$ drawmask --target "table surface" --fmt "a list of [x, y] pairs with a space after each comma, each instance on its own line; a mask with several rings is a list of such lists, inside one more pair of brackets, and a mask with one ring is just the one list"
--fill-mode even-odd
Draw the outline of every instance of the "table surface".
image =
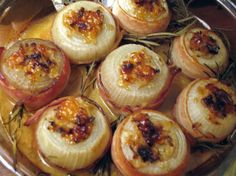
[[[211, 11], [210, 9], [211, 13], [209, 13], [209, 7], [202, 7], [199, 9], [194, 9], [193, 12], [197, 13], [202, 19], [213, 22], [215, 23], [210, 25], [221, 28], [230, 28], [234, 30], [228, 30], [223, 32], [226, 32], [229, 38], [230, 39], [236, 39], [236, 23], [229, 15], [225, 13], [220, 10], [216, 14], [218, 15], [211, 15], [215, 12], [212, 13], [212, 9]], [[14, 174], [13, 174], [0, 163], [0, 176], [14, 176]], [[236, 40], [232, 41], [233, 40], [230, 40], [231, 43], [234, 48], [233, 51], [235, 51], [233, 54], [235, 57], [236, 55]]]

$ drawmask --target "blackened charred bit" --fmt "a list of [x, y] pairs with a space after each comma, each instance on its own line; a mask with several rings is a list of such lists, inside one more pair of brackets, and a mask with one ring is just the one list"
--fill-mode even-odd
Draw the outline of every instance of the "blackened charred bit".
[[42, 56], [40, 53], [36, 53], [29, 55], [25, 55], [24, 58], [24, 62], [25, 62], [32, 59], [37, 60], [43, 57]]
[[35, 63], [38, 67], [39, 66], [47, 73], [49, 73], [50, 69], [48, 65], [44, 63], [37, 62]]
[[216, 87], [212, 84], [209, 84], [205, 87], [211, 91], [211, 94], [203, 98], [202, 101], [206, 106], [210, 108], [210, 110], [214, 113], [219, 113], [224, 117], [226, 117], [228, 113], [234, 112], [235, 110], [235, 106], [233, 103], [233, 101], [229, 94], [222, 89], [220, 89]]
[[213, 98], [213, 96], [211, 95], [206, 96], [208, 97], [203, 98], [203, 102], [208, 106], [210, 106], [214, 103]]
[[30, 54], [30, 58], [35, 59], [40, 59], [42, 57], [41, 53], [35, 53], [31, 55]]
[[158, 74], [156, 73], [160, 73], [160, 69], [155, 69], [155, 73]]
[[88, 26], [87, 27], [86, 23], [82, 22], [80, 22], [76, 24], [79, 29], [82, 30], [87, 30]]
[[34, 42], [30, 44], [30, 46], [35, 47], [38, 45]]
[[78, 11], [78, 18], [82, 18], [84, 14], [85, 10], [83, 7]]
[[218, 54], [220, 49], [221, 48], [217, 45], [213, 45], [207, 44], [206, 46], [209, 52], [210, 53], [214, 55]]
[[153, 153], [152, 149], [150, 148], [152, 147], [146, 146], [139, 146], [137, 150], [137, 152], [144, 162], [151, 162], [151, 163], [156, 161], [159, 160], [160, 160], [160, 158], [158, 154]]
[[162, 127], [156, 128], [153, 123], [147, 118], [147, 114], [140, 114], [133, 120], [136, 122], [139, 129], [141, 131], [145, 141], [146, 142], [148, 146], [152, 147], [159, 138], [160, 138], [162, 130], [163, 130]]
[[100, 12], [102, 11], [98, 10], [95, 12], [99, 15], [102, 13]]
[[56, 63], [54, 63], [49, 59], [47, 59], [46, 62], [49, 66], [51, 66], [55, 64]]
[[124, 62], [121, 67], [123, 73], [130, 73], [134, 67], [135, 66], [131, 63], [127, 61], [128, 62]]

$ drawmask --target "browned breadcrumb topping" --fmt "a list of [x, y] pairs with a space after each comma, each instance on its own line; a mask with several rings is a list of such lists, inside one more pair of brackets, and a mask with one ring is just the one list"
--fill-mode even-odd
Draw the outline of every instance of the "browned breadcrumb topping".
[[146, 54], [145, 50], [141, 50], [141, 51], [134, 52], [129, 56], [128, 60], [122, 62], [122, 63], [119, 70], [120, 72], [120, 85], [123, 86], [127, 87], [130, 84], [138, 83], [140, 86], [144, 86], [148, 84], [153, 79], [156, 74], [160, 72], [160, 70], [152, 67], [153, 66], [150, 66], [151, 61], [151, 57]]
[[84, 37], [85, 41], [88, 43], [95, 42], [98, 35], [102, 30], [102, 28], [104, 20], [104, 16], [100, 10], [93, 11], [87, 10], [86, 9], [82, 7], [77, 11], [70, 11], [65, 15], [64, 16], [64, 23], [72, 32], [76, 32]]
[[134, 3], [136, 8], [135, 11], [136, 15], [138, 19], [144, 20], [148, 18], [156, 18], [166, 11], [166, 10], [163, 6], [160, 0], [133, 0]]
[[203, 104], [207, 106], [209, 109], [214, 115], [214, 117], [212, 115], [210, 119], [214, 118], [219, 117], [226, 117], [228, 113], [232, 113], [236, 111], [236, 106], [233, 101], [231, 96], [224, 90], [217, 87], [213, 84], [207, 84], [206, 87], [210, 92], [210, 94], [202, 99]]
[[65, 140], [71, 144], [75, 144], [85, 140], [88, 138], [91, 133], [93, 125], [94, 117], [89, 115], [89, 111], [88, 111], [87, 107], [81, 104], [73, 97], [69, 97], [64, 101], [55, 109], [56, 111], [56, 116], [54, 121], [50, 121], [50, 125], [48, 127], [49, 130], [53, 132], [57, 132], [61, 134], [61, 135]]
[[172, 138], [164, 133], [164, 131], [163, 127], [159, 124], [155, 124], [149, 119], [149, 115], [144, 113], [137, 113], [133, 118], [133, 119], [137, 126], [139, 130], [140, 130], [145, 141], [145, 145], [141, 145], [137, 147], [137, 151], [138, 155], [142, 158], [143, 162], [154, 162], [160, 160], [161, 160], [161, 156], [158, 150], [154, 150], [155, 144], [164, 145], [162, 144], [167, 144], [171, 146], [173, 146]]
[[209, 35], [207, 31], [198, 31], [193, 34], [193, 36], [190, 41], [190, 46], [191, 50], [195, 51], [199, 51], [205, 54], [211, 53], [209, 54], [215, 55], [219, 53], [220, 48], [217, 44], [216, 40], [214, 39], [210, 36]]
[[46, 46], [42, 44], [38, 44], [33, 42], [31, 43], [24, 43], [20, 45], [18, 50], [13, 53], [6, 61], [7, 65], [12, 69], [19, 69], [24, 71], [26, 77], [33, 82], [39, 80], [40, 78], [41, 77], [48, 76], [53, 79], [57, 78], [59, 76], [58, 69], [59, 67], [57, 63], [51, 59], [51, 57], [55, 57], [56, 52], [57, 52], [55, 48], [53, 48]]

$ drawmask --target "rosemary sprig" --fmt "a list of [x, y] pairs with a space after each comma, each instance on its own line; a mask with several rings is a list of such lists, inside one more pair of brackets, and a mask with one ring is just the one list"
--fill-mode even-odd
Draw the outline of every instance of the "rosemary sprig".
[[236, 60], [231, 58], [230, 61], [230, 63], [226, 69], [222, 72], [222, 67], [221, 69], [219, 65], [216, 61], [215, 65], [216, 63], [216, 70], [212, 69], [209, 65], [205, 64], [204, 64], [207, 68], [210, 71], [208, 72], [204, 72], [208, 77], [212, 77], [212, 75], [219, 80], [230, 84], [230, 85], [234, 85], [232, 86], [236, 87], [236, 80], [234, 76], [233, 76], [235, 72], [236, 68]]
[[120, 123], [124, 120], [126, 116], [124, 114], [120, 114], [116, 120], [111, 123], [111, 127], [114, 132], [115, 130]]
[[[50, 174], [43, 172], [41, 172], [36, 175], [38, 176], [50, 176]], [[71, 175], [66, 175], [69, 176]]]
[[210, 150], [214, 150], [218, 149], [220, 150], [224, 149], [223, 150], [228, 147], [231, 146], [236, 143], [236, 128], [226, 139], [218, 143], [206, 142], [201, 142], [197, 140], [195, 145], [192, 149], [194, 150], [192, 151], [201, 151]]
[[[4, 125], [8, 125], [8, 132], [10, 139], [12, 143], [13, 163], [13, 167], [16, 171], [17, 159], [17, 136], [18, 131], [21, 127], [21, 123], [24, 113], [24, 104], [19, 102], [17, 102], [10, 113], [9, 112], [9, 117], [7, 122], [4, 123]], [[15, 125], [13, 129], [13, 124], [11, 123], [16, 123], [16, 127]]]
[[160, 32], [158, 33], [152, 33], [145, 36], [138, 36], [134, 34], [130, 33], [125, 35], [125, 37], [131, 37], [133, 38], [146, 40], [147, 39], [161, 39], [170, 38], [178, 36], [177, 34], [169, 32]]
[[131, 42], [140, 43], [146, 45], [148, 47], [154, 46], [155, 47], [160, 46], [160, 44], [154, 41], [147, 40], [143, 39], [134, 38], [130, 37], [124, 37], [123, 40], [130, 41]]
[[236, 80], [235, 76], [236, 70], [236, 60], [234, 59], [230, 59], [230, 63], [228, 67], [226, 68], [224, 72], [220, 73], [218, 79], [225, 82], [230, 84], [231, 85], [235, 88], [236, 88]]
[[[111, 174], [111, 154], [110, 149], [106, 154], [94, 167], [91, 171], [95, 176], [110, 176]], [[116, 120], [111, 123], [111, 127], [113, 131], [114, 132], [118, 125], [119, 124], [124, 120], [125, 116], [124, 114], [120, 114], [118, 118]]]
[[95, 176], [110, 176], [111, 174], [111, 157], [110, 152], [111, 151], [107, 152], [105, 156], [99, 161], [91, 171]]
[[82, 76], [82, 81], [80, 89], [81, 91], [81, 95], [84, 95], [90, 86], [93, 85], [96, 80], [96, 77], [94, 77], [94, 72], [96, 67], [96, 63], [94, 60], [88, 67], [84, 76]]
[[[166, 42], [170, 43], [172, 39], [179, 36], [187, 31], [195, 25], [197, 21], [195, 18], [191, 17], [188, 21], [192, 22], [191, 23], [184, 26], [185, 27], [180, 27], [173, 32], [161, 32], [149, 34], [145, 36], [138, 36], [135, 34], [129, 33], [124, 36], [123, 40], [130, 42], [139, 43], [143, 44], [149, 47], [156, 47], [160, 46], [160, 43]], [[185, 20], [187, 19], [183, 19], [183, 21]]]
[[176, 20], [188, 17], [190, 14], [190, 13], [187, 6], [184, 1], [185, 0], [169, 0], [167, 1], [169, 6], [172, 10], [174, 14], [173, 16], [177, 19]]

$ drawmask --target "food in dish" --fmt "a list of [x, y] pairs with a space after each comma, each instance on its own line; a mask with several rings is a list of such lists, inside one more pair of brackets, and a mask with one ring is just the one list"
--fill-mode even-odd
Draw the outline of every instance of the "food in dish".
[[28, 109], [33, 110], [37, 109], [48, 103], [57, 96], [59, 95], [66, 85], [68, 81], [70, 74], [70, 66], [69, 61], [64, 54], [56, 45], [49, 41], [38, 39], [27, 39], [16, 42], [8, 49], [3, 50], [1, 55], [0, 70], [0, 85], [9, 96], [16, 101], [23, 103]]
[[157, 54], [146, 47], [140, 45], [132, 44], [128, 44], [120, 47], [109, 54], [101, 65], [98, 71], [97, 77], [97, 81], [100, 94], [107, 104], [115, 111], [124, 112], [128, 112], [136, 110], [141, 108], [148, 107], [154, 107], [160, 104], [166, 96], [171, 85], [174, 76], [169, 69], [162, 57]]
[[37, 122], [35, 134], [36, 141], [39, 152], [43, 160], [66, 170], [72, 171], [86, 168], [94, 164], [97, 160], [101, 158], [108, 148], [111, 141], [111, 131], [106, 118], [103, 113], [100, 107], [91, 100], [81, 97], [76, 98], [71, 96], [69, 97], [65, 97], [55, 100], [45, 107], [37, 111], [33, 117], [26, 122], [26, 126]]
[[79, 64], [83, 64], [90, 63], [93, 61], [101, 59], [111, 51], [116, 43], [117, 28], [116, 23], [111, 14], [105, 7], [98, 3], [86, 1], [79, 1], [71, 4], [67, 6], [57, 14], [51, 30], [52, 34], [53, 41], [63, 50], [70, 59], [72, 63]]
[[200, 141], [218, 142], [224, 139], [235, 129], [236, 125], [236, 105], [236, 96], [234, 90], [230, 87], [213, 78], [209, 79], [198, 79], [189, 84], [182, 92], [179, 96], [176, 104], [174, 110], [174, 114], [178, 122], [183, 128], [186, 133], [193, 139]]
[[[24, 162], [26, 157], [34, 165], [23, 165], [30, 169], [29, 173], [25, 173], [25, 167], [21, 168], [21, 158], [11, 158], [18, 160], [17, 167], [18, 171], [24, 168], [24, 174], [29, 175], [34, 175], [30, 173], [32, 171], [37, 175], [41, 175], [41, 172], [45, 172], [45, 174], [61, 176], [70, 175], [104, 175], [109, 172], [113, 175], [119, 175], [117, 167], [114, 167], [113, 163], [110, 163], [110, 151], [106, 152], [104, 148], [105, 156], [93, 150], [88, 154], [89, 159], [87, 160], [80, 155], [80, 163], [69, 161], [68, 165], [62, 162], [62, 158], [64, 156], [63, 160], [67, 163], [67, 157], [63, 154], [65, 151], [69, 152], [68, 157], [75, 159], [74, 156], [78, 157], [78, 155], [71, 154], [71, 150], [63, 150], [60, 154], [57, 150], [59, 158], [53, 154], [54, 155], [48, 155], [50, 151], [45, 144], [45, 140], [40, 142], [42, 132], [41, 128], [45, 121], [44, 115], [54, 110], [54, 108], [65, 105], [64, 100], [67, 102], [75, 102], [73, 97], [59, 99], [48, 105], [42, 110], [38, 111], [33, 118], [30, 118], [32, 114], [17, 104], [15, 105], [0, 89], [0, 98], [2, 103], [1, 114], [2, 120], [4, 123], [3, 127], [7, 129], [14, 144], [13, 148], [14, 154], [19, 151], [24, 157]], [[162, 90], [159, 96], [155, 97], [157, 102], [140, 100], [140, 105], [134, 106], [130, 106], [122, 102], [120, 107], [113, 102], [109, 98], [103, 88], [102, 82], [98, 80], [98, 83], [101, 95], [103, 95], [103, 99], [99, 96], [97, 87], [94, 87], [94, 71], [98, 69], [92, 63], [91, 67], [87, 65], [83, 66], [73, 65], [72, 72], [70, 79], [71, 84], [64, 89], [63, 93], [59, 95], [61, 97], [65, 95], [76, 95], [83, 94], [97, 101], [107, 114], [114, 130], [115, 130], [116, 124], [119, 123], [123, 116], [123, 111], [131, 113], [133, 111], [138, 113], [140, 108], [147, 107], [155, 110], [157, 105], [164, 100], [163, 106], [158, 107], [158, 110], [163, 111], [168, 114], [170, 114], [177, 95], [184, 86], [189, 83], [191, 79], [189, 79], [182, 74], [177, 75], [174, 85], [163, 83], [167, 85]], [[158, 33], [149, 35], [149, 37], [135, 37], [136, 35], [127, 34], [124, 39], [125, 42], [136, 41], [151, 46], [155, 46], [161, 44], [160, 47], [151, 48], [161, 54], [161, 58], [166, 58], [171, 40], [168, 38], [177, 35], [174, 33], [170, 35], [170, 29], [168, 33]], [[51, 35], [51, 25], [57, 13], [53, 13], [52, 16], [41, 19], [39, 21], [33, 22], [28, 27], [19, 38], [38, 38], [52, 40]], [[208, 170], [209, 163], [212, 164], [212, 158], [214, 161], [214, 157], [210, 156], [213, 151], [208, 151], [199, 153], [194, 151], [191, 155], [192, 160], [190, 162], [184, 161], [187, 163], [189, 172], [185, 175], [189, 175], [189, 173], [198, 174], [204, 169]], [[158, 75], [160, 70], [155, 71], [155, 67], [146, 63], [146, 57], [144, 57], [145, 63], [139, 63], [131, 59], [131, 65], [128, 63], [127, 68], [133, 65], [138, 64], [144, 65], [139, 67], [143, 72], [139, 72], [137, 68], [135, 73], [151, 73], [149, 79], [148, 77], [146, 83], [145, 80], [138, 80], [138, 86], [143, 87], [147, 84], [147, 87], [152, 84], [153, 76]], [[123, 65], [124, 69], [122, 74], [120, 77], [119, 85], [124, 86], [127, 90], [131, 90], [126, 79], [131, 78], [132, 85], [136, 81], [136, 76], [130, 75], [125, 71], [126, 65], [122, 63], [116, 67]], [[54, 134], [58, 134], [56, 139], [68, 139], [64, 130], [63, 132], [65, 126], [62, 128], [54, 124], [54, 120], [51, 120], [52, 126], [49, 127], [50, 133]], [[184, 169], [186, 164], [181, 165], [166, 175], [182, 175], [185, 173]], [[225, 146], [227, 149], [229, 141], [225, 140], [221, 143], [217, 143], [216, 146], [220, 145], [222, 146], [221, 150], [225, 152]], [[175, 27], [179, 30], [192, 22], [192, 18], [187, 18], [188, 21], [184, 21], [183, 26], [181, 21], [181, 27]], [[93, 118], [87, 118], [86, 125], [88, 122], [88, 129], [92, 126], [94, 121]], [[84, 135], [79, 143], [82, 143], [89, 139]], [[151, 151], [141, 147], [139, 151], [145, 153]], [[200, 145], [194, 145], [193, 149], [201, 149], [202, 142]], [[170, 68], [169, 70], [171, 77], [167, 82], [170, 83], [173, 76]], [[136, 52], [137, 55], [142, 55], [146, 53], [146, 51]], [[115, 112], [116, 109], [120, 115], [122, 110], [121, 116], [116, 120], [115, 120], [118, 116]], [[81, 139], [76, 137], [75, 137], [70, 144]], [[44, 136], [47, 140], [53, 139], [51, 142], [55, 141], [49, 134], [48, 139]], [[154, 154], [150, 161], [158, 159]], [[170, 93], [167, 98], [166, 95], [170, 87], [171, 87]], [[114, 108], [109, 108], [104, 102], [111, 105]], [[94, 155], [94, 160], [90, 158], [90, 153]], [[83, 164], [81, 160], [86, 160], [87, 164]], [[210, 144], [210, 146], [214, 146], [215, 144], [209, 143], [202, 143], [205, 144]], [[101, 157], [103, 157], [101, 162], [96, 162]], [[145, 123], [151, 124], [149, 120], [145, 120]], [[159, 44], [159, 36], [163, 39]], [[159, 88], [159, 84], [155, 84], [155, 88]], [[20, 125], [26, 121], [25, 125], [31, 125], [29, 126]], [[89, 129], [86, 134], [91, 134]], [[86, 72], [87, 67], [91, 68]], [[82, 99], [87, 101], [87, 99], [83, 97]], [[229, 135], [227, 139], [228, 139], [233, 135]], [[16, 145], [18, 150], [14, 150]], [[148, 142], [147, 141], [148, 145], [153, 145]], [[120, 168], [121, 171], [126, 169]], [[13, 112], [9, 112], [12, 108]], [[109, 144], [105, 148], [109, 148]], [[158, 146], [158, 150], [162, 148]], [[173, 4], [178, 1], [173, 1]], [[175, 9], [172, 10], [175, 14]], [[60, 157], [61, 153], [64, 155]], [[79, 9], [78, 12], [82, 13]], [[163, 65], [166, 67], [165, 62]], [[83, 46], [79, 47], [83, 49]], [[106, 79], [102, 80], [106, 82]], [[71, 104], [77, 104], [76, 102]], [[64, 108], [58, 108], [61, 110]], [[87, 129], [82, 127], [81, 129]], [[73, 135], [69, 136], [73, 138]], [[109, 136], [108, 139], [112, 139]], [[89, 147], [87, 151], [90, 151]], [[145, 156], [141, 156], [145, 159]], [[90, 173], [92, 169], [93, 173]], [[167, 154], [169, 150], [167, 149]]]
[[171, 57], [173, 61], [176, 66], [182, 69], [182, 72], [191, 78], [200, 78], [215, 77], [214, 72], [223, 72], [228, 65], [229, 61], [228, 56], [228, 52], [222, 40], [215, 32], [202, 28], [194, 28], [176, 38], [173, 42], [171, 53]]
[[119, 21], [122, 27], [126, 30], [131, 33], [135, 33], [141, 35], [149, 34], [149, 33], [165, 31], [169, 23], [171, 17], [166, 0], [146, 0], [148, 1], [142, 0], [116, 0], [113, 6], [112, 12], [116, 17]]
[[181, 175], [184, 171], [188, 161], [189, 152], [187, 142], [185, 136], [180, 128], [174, 121], [170, 120], [167, 116], [156, 111], [148, 110], [143, 110], [133, 113], [125, 119], [117, 128], [114, 134], [112, 145], [112, 157], [114, 162], [119, 169], [124, 175], [129, 176], [150, 176], [177, 175]]

